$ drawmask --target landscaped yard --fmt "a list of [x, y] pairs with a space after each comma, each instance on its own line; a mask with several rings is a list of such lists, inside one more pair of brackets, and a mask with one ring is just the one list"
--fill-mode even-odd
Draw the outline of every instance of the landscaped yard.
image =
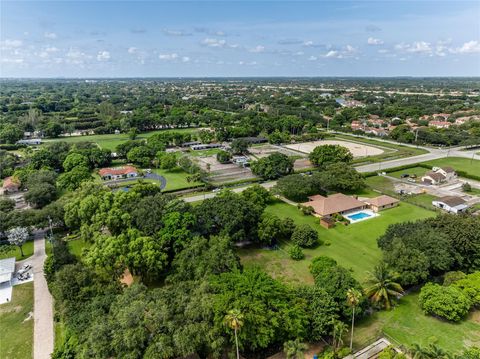
[[279, 250], [271, 250], [256, 248], [239, 249], [239, 254], [244, 265], [249, 266], [258, 265], [270, 274], [287, 282], [298, 284], [305, 283], [312, 283], [313, 279], [309, 273], [308, 266], [313, 258], [320, 255], [329, 256], [337, 260], [340, 265], [352, 269], [355, 277], [363, 283], [368, 271], [372, 270], [381, 258], [381, 252], [377, 245], [376, 240], [385, 230], [389, 224], [415, 220], [435, 216], [434, 212], [403, 202], [396, 208], [381, 211], [380, 216], [347, 226], [340, 225], [328, 230], [320, 226], [318, 218], [311, 216], [304, 216], [296, 207], [277, 200], [265, 210], [282, 218], [291, 218], [298, 224], [309, 224], [318, 231], [321, 239], [328, 243], [313, 249], [304, 250], [306, 258], [300, 261], [291, 260], [288, 254], [289, 243], [282, 243]]
[[171, 191], [195, 187], [202, 184], [202, 182], [188, 182], [187, 179], [188, 174], [180, 168], [170, 170], [154, 169], [151, 171], [165, 177], [167, 183], [165, 190]]
[[83, 248], [89, 248], [92, 244], [88, 243], [81, 239], [74, 239], [76, 240], [71, 240], [67, 241], [67, 246], [71, 254], [72, 254], [78, 259], [82, 258], [81, 257]]
[[33, 282], [24, 284], [13, 287], [12, 302], [0, 305], [0, 358], [5, 359], [31, 359], [33, 350], [33, 328], [34, 320], [30, 315], [33, 311]]
[[435, 342], [440, 347], [450, 352], [461, 352], [465, 347], [475, 345], [480, 346], [480, 311], [473, 312], [468, 319], [456, 324], [424, 315], [418, 304], [418, 293], [413, 293], [406, 296], [401, 299], [398, 306], [390, 311], [384, 311], [376, 313], [362, 321], [359, 321], [355, 329], [354, 336], [355, 347], [359, 348], [369, 343], [380, 336], [384, 333], [405, 346], [410, 347], [416, 343], [423, 347]]
[[[83, 142], [87, 141], [96, 143], [102, 148], [108, 149], [113, 151], [120, 144], [128, 140], [129, 140], [129, 135], [125, 133], [120, 134], [112, 134], [96, 135], [82, 136], [64, 137], [53, 139], [49, 139], [44, 141], [44, 143], [63, 141], [70, 143], [74, 143]], [[178, 129], [160, 130], [142, 133], [137, 136], [136, 139], [145, 139], [158, 133], [173, 132], [183, 132], [192, 133], [198, 130], [194, 128], [185, 128], [183, 129]]]
[[19, 261], [25, 259], [29, 257], [33, 254], [34, 248], [33, 244], [33, 240], [29, 241], [27, 241], [23, 246], [23, 251], [24, 255], [22, 258], [20, 250], [16, 245], [14, 248], [4, 252], [5, 251], [0, 251], [0, 259], [8, 258], [12, 257], [16, 257], [16, 260]]

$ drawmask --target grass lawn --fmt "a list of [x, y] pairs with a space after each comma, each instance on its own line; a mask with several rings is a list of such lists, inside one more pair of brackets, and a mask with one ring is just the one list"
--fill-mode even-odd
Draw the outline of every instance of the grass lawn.
[[435, 160], [424, 162], [430, 166], [436, 166], [440, 167], [445, 166], [449, 166], [453, 168], [458, 171], [462, 171], [474, 175], [480, 175], [480, 160], [472, 160], [467, 158], [455, 157], [446, 157], [448, 158], [443, 158]]
[[428, 194], [424, 193], [426, 194], [421, 194], [409, 196], [404, 200], [408, 202], [409, 203], [414, 204], [420, 206], [426, 207], [433, 210], [436, 208], [432, 205], [432, 201], [437, 199], [438, 197]]
[[378, 176], [372, 176], [365, 179], [366, 184], [371, 188], [379, 191], [386, 194], [395, 194], [395, 191], [394, 186], [392, 180], [386, 177], [376, 175]]
[[422, 176], [424, 176], [427, 171], [428, 173], [428, 169], [422, 167], [416, 166], [415, 167], [387, 173], [388, 176], [391, 176], [397, 178], [401, 178], [402, 173], [403, 174], [407, 174], [411, 176], [416, 174], [418, 182], [420, 180]]
[[389, 224], [425, 218], [435, 216], [434, 212], [406, 203], [401, 202], [398, 207], [381, 212], [379, 217], [374, 218], [347, 226], [340, 225], [328, 230], [320, 226], [318, 218], [311, 216], [304, 216], [296, 207], [277, 200], [276, 202], [267, 207], [266, 211], [282, 218], [291, 218], [298, 224], [309, 224], [318, 231], [321, 239], [328, 243], [313, 249], [304, 249], [306, 259], [299, 261], [291, 260], [288, 254], [289, 243], [283, 243], [278, 250], [271, 250], [256, 248], [239, 249], [239, 254], [244, 265], [249, 266], [258, 265], [275, 277], [291, 283], [312, 283], [313, 279], [309, 273], [308, 266], [313, 258], [320, 255], [324, 255], [334, 258], [341, 265], [347, 268], [351, 268], [355, 277], [361, 282], [365, 280], [366, 272], [372, 270], [381, 257], [381, 252], [377, 245], [376, 240], [385, 230]]
[[34, 322], [33, 318], [29, 317], [29, 313], [33, 312], [33, 282], [24, 284], [13, 287], [12, 302], [0, 305], [0, 358], [5, 359], [31, 359], [33, 350], [33, 326]]
[[83, 248], [89, 248], [92, 244], [88, 243], [81, 239], [74, 239], [76, 240], [71, 240], [67, 241], [67, 246], [71, 254], [72, 254], [78, 259], [82, 258], [81, 257]]
[[29, 241], [27, 241], [23, 246], [23, 251], [24, 255], [22, 258], [21, 254], [20, 249], [16, 246], [12, 249], [5, 252], [1, 251], [0, 252], [0, 259], [3, 259], [12, 257], [16, 257], [16, 260], [19, 261], [25, 259], [29, 257], [33, 254], [34, 248], [33, 244], [33, 240]]
[[410, 347], [416, 343], [422, 346], [426, 346], [431, 343], [435, 343], [440, 347], [450, 352], [459, 353], [464, 347], [475, 345], [480, 346], [480, 311], [472, 312], [467, 320], [455, 324], [424, 315], [418, 304], [418, 293], [414, 293], [406, 296], [401, 299], [398, 306], [390, 311], [384, 311], [376, 313], [362, 321], [359, 321], [355, 328], [355, 334], [354, 339], [355, 347], [359, 348], [369, 343], [384, 333], [405, 346]]
[[165, 190], [171, 191], [176, 190], [185, 189], [197, 186], [202, 184], [202, 182], [188, 182], [187, 179], [188, 174], [180, 168], [170, 170], [156, 169], [152, 169], [152, 172], [156, 173], [160, 175], [164, 176], [167, 182]]
[[[70, 143], [74, 143], [83, 142], [87, 141], [96, 143], [102, 148], [113, 150], [120, 144], [130, 139], [127, 133], [123, 133], [121, 134], [113, 134], [95, 135], [83, 136], [65, 137], [45, 140], [44, 143], [57, 142], [62, 141]], [[142, 133], [137, 136], [136, 139], [145, 139], [155, 134], [163, 132], [181, 132], [192, 133], [198, 130], [194, 128], [184, 128], [182, 129], [178, 129], [160, 130]]]

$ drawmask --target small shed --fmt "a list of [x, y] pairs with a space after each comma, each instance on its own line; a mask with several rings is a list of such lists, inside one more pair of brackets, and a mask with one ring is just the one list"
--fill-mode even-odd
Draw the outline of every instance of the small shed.
[[320, 225], [325, 228], [328, 229], [329, 229], [335, 226], [335, 221], [330, 217], [322, 217], [320, 220]]

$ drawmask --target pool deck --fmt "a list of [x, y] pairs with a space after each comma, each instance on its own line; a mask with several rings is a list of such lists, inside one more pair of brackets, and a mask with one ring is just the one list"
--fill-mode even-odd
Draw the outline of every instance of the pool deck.
[[[357, 223], [361, 221], [367, 220], [379, 216], [379, 214], [372, 211], [373, 210], [368, 209], [364, 209], [364, 210], [357, 211], [346, 214], [343, 216], [345, 217], [349, 220], [351, 224]], [[362, 213], [369, 215], [368, 216], [361, 218], [357, 219], [353, 219], [349, 217]]]

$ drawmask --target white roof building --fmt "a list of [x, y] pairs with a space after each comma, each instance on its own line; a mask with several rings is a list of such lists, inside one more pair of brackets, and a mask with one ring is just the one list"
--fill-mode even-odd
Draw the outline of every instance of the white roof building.
[[6, 282], [11, 282], [12, 277], [15, 270], [15, 264], [16, 260], [14, 256], [10, 258], [2, 259], [0, 261], [0, 284]]

